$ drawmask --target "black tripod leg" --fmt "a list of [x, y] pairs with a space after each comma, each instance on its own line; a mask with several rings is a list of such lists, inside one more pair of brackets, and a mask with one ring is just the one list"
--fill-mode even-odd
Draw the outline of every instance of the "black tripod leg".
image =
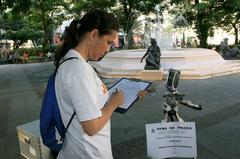
[[168, 112], [168, 118], [169, 116], [168, 121], [173, 122], [174, 121], [178, 121], [178, 117], [177, 119], [176, 112], [173, 110], [172, 110]]
[[174, 120], [174, 119], [173, 115], [170, 115], [170, 121], [173, 122]]

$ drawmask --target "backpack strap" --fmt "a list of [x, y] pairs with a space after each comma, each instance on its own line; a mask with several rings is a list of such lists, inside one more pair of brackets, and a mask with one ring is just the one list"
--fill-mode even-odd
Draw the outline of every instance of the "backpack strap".
[[60, 141], [64, 140], [66, 132], [67, 132], [68, 126], [69, 128], [71, 121], [72, 123], [73, 117], [74, 117], [76, 113], [74, 109], [74, 112], [71, 117], [69, 122], [68, 123], [66, 128], [65, 128], [63, 136], [60, 138]]
[[[72, 123], [73, 117], [74, 117], [76, 113], [75, 110], [74, 111], [68, 123], [66, 129], [65, 127], [63, 135], [60, 139], [60, 141], [63, 141], [65, 137], [65, 135], [69, 126], [70, 126], [71, 121]], [[61, 64], [69, 60], [74, 59], [78, 59], [78, 57], [70, 57], [66, 59], [63, 59], [56, 67], [54, 72], [55, 74], [56, 75], [58, 69]]]
[[70, 57], [65, 59], [64, 59], [57, 65], [56, 66], [54, 73], [56, 73], [60, 65], [65, 62], [72, 59], [78, 59], [78, 57]]
[[104, 83], [103, 77], [102, 76], [98, 70], [93, 66], [92, 67], [94, 71], [95, 71], [97, 75], [102, 81]]
[[[64, 140], [67, 130], [69, 127], [76, 113], [74, 109], [74, 112], [71, 117], [68, 123], [66, 128], [65, 128], [63, 136], [60, 138], [60, 141], [64, 141]], [[66, 61], [73, 59], [78, 59], [78, 57], [70, 57], [66, 59], [65, 59], [58, 64], [55, 69], [55, 72], [54, 73], [56, 74], [58, 69], [60, 65]], [[102, 81], [103, 83], [103, 79], [101, 75], [98, 70], [94, 67], [92, 65], [92, 67]], [[107, 103], [106, 101], [105, 105]]]

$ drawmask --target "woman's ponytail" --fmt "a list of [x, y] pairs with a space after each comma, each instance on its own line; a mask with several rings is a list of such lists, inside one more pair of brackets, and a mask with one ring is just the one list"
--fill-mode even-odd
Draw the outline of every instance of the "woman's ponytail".
[[55, 65], [57, 66], [62, 58], [65, 56], [68, 51], [69, 50], [75, 47], [76, 47], [80, 40], [79, 31], [79, 29], [81, 25], [80, 20], [74, 20], [70, 23], [69, 27], [66, 27], [63, 36], [63, 43], [59, 50], [58, 50], [56, 55], [55, 58]]

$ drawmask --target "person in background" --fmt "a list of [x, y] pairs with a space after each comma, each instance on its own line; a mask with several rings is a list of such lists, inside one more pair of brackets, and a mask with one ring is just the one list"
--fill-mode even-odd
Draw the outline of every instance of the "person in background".
[[49, 51], [46, 56], [47, 56], [48, 61], [52, 59], [53, 53], [52, 53]]
[[223, 56], [228, 57], [235, 57], [240, 55], [240, 50], [236, 47], [235, 47], [231, 49], [228, 45], [228, 38], [223, 38], [225, 39], [221, 42], [220, 47], [220, 52]]
[[20, 55], [18, 51], [17, 50], [14, 52], [15, 62], [17, 64], [21, 63], [20, 62]]
[[[103, 82], [98, 76], [94, 69], [88, 62], [89, 60], [96, 61], [100, 59], [108, 52], [118, 33], [119, 25], [117, 20], [114, 15], [99, 9], [93, 9], [85, 14], [80, 20], [75, 19], [71, 23], [65, 30], [63, 43], [61, 49], [57, 52], [55, 60], [55, 65], [57, 65], [64, 59], [71, 57], [76, 57], [77, 59], [68, 60], [61, 65], [58, 70], [55, 81], [56, 95], [62, 119], [65, 126], [67, 125], [74, 111], [77, 112], [76, 113], [66, 133], [64, 140], [63, 146], [57, 157], [59, 159], [112, 159], [111, 141], [110, 138], [110, 118], [115, 109], [124, 102], [125, 98], [123, 93], [120, 89], [111, 95], [108, 94], [107, 88]], [[141, 99], [147, 94], [143, 91], [138, 94]]]
[[29, 54], [26, 50], [23, 54], [23, 63], [28, 63], [29, 58]]
[[193, 48], [197, 48], [198, 47], [198, 43], [196, 38], [194, 38], [192, 42], [192, 46]]

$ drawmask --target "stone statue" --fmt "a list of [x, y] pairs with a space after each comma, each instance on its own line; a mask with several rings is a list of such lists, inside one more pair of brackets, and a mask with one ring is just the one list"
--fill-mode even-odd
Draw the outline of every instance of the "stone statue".
[[224, 41], [221, 42], [220, 47], [220, 52], [223, 56], [228, 57], [234, 57], [238, 55], [240, 55], [240, 51], [237, 47], [231, 48], [233, 49], [229, 48], [229, 47], [227, 43], [228, 42], [228, 38], [224, 38]]
[[147, 51], [142, 58], [141, 61], [141, 63], [146, 56], [147, 56], [146, 61], [146, 63], [144, 69], [147, 70], [158, 70], [160, 66], [160, 59], [161, 53], [160, 48], [157, 44], [156, 39], [152, 38], [151, 39], [151, 44], [148, 48]]

